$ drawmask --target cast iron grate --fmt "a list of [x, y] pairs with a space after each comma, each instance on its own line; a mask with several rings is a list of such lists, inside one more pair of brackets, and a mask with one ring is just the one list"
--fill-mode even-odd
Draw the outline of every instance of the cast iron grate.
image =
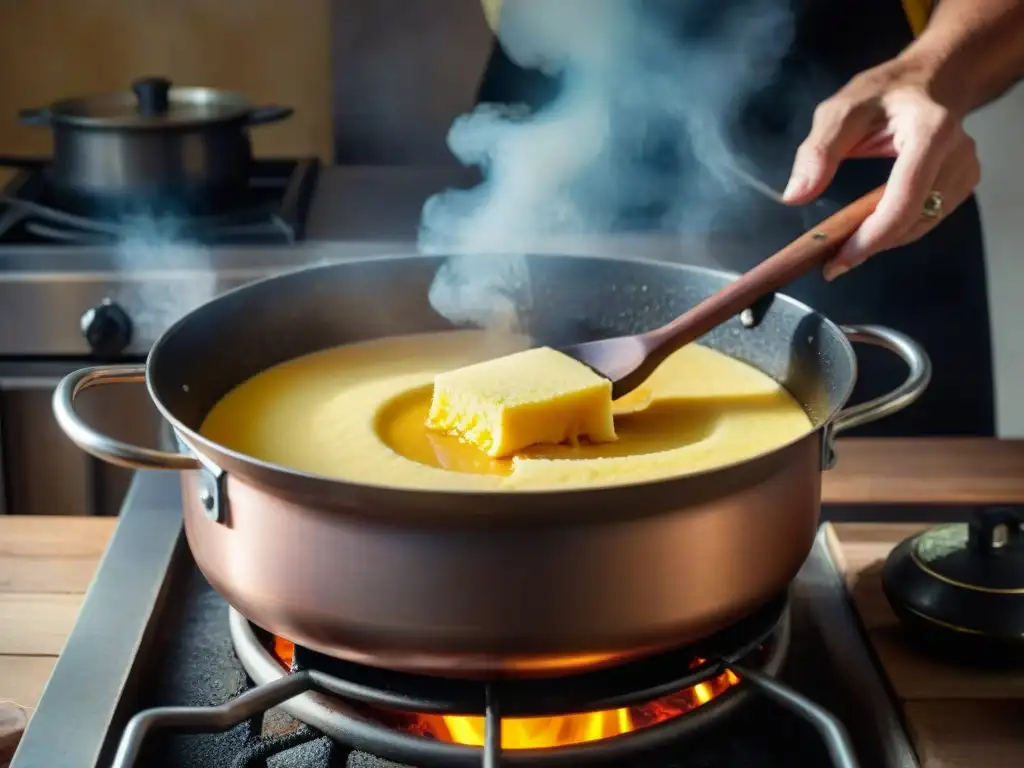
[[[163, 707], [140, 712], [128, 723], [112, 768], [133, 768], [146, 739], [153, 731], [170, 730], [185, 733], [222, 732], [248, 721], [249, 737], [233, 768], [262, 768], [272, 756], [311, 743], [330, 749], [344, 744], [338, 755], [356, 750], [422, 768], [447, 767], [576, 766], [623, 761], [687, 740], [731, 714], [756, 693], [804, 718], [819, 734], [835, 768], [857, 768], [858, 764], [844, 727], [832, 714], [775, 679], [789, 645], [790, 622], [786, 600], [782, 597], [737, 626], [695, 646], [604, 670], [560, 679], [556, 687], [549, 681], [513, 680], [484, 683], [450, 680], [385, 671], [333, 659], [297, 647], [293, 671], [258, 685], [224, 705], [213, 707]], [[610, 709], [644, 703], [709, 680], [731, 668], [743, 681], [696, 710], [658, 724], [596, 742], [544, 750], [501, 750], [501, 717], [543, 716]], [[363, 716], [345, 704], [428, 714], [480, 715], [486, 720], [485, 745], [481, 748], [453, 744], [400, 731]], [[275, 706], [288, 711], [293, 702], [310, 701], [311, 693], [339, 703], [340, 709], [327, 708], [322, 697], [315, 705], [316, 716], [296, 715], [315, 727], [303, 726], [273, 739], [261, 737], [262, 714]], [[269, 658], [269, 654], [249, 623], [237, 614], [232, 614], [232, 636], [242, 662], [258, 649]], [[690, 663], [695, 656], [709, 660], [694, 669]]]
[[172, 210], [147, 213], [100, 212], [70, 209], [51, 198], [47, 185], [47, 160], [22, 160], [17, 165], [23, 173], [0, 197], [0, 240], [21, 243], [59, 243], [84, 246], [129, 241], [143, 236], [183, 242], [195, 242], [207, 245], [261, 243], [293, 243], [304, 239], [306, 218], [319, 171], [319, 162], [314, 158], [300, 160], [262, 159], [254, 161], [249, 193], [246, 199], [227, 201], [222, 210], [174, 216]]

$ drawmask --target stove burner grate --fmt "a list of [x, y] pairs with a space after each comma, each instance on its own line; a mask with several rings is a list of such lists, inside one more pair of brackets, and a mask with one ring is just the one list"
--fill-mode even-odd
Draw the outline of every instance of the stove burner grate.
[[[423, 767], [577, 766], [610, 762], [657, 751], [684, 740], [732, 713], [756, 691], [803, 718], [817, 729], [836, 768], [858, 768], [846, 729], [832, 714], [773, 678], [780, 670], [790, 643], [788, 602], [782, 597], [740, 624], [700, 644], [599, 671], [559, 678], [557, 687], [548, 679], [483, 682], [438, 678], [387, 671], [330, 658], [296, 647], [292, 673], [284, 669], [246, 619], [232, 610], [231, 632], [240, 661], [258, 685], [224, 705], [213, 707], [161, 707], [137, 713], [128, 724], [111, 768], [134, 768], [148, 734], [160, 730], [197, 733], [223, 732], [278, 706], [305, 724], [290, 734], [264, 741], [256, 737], [235, 765], [260, 764], [272, 755], [325, 736], [384, 759]], [[574, 712], [593, 712], [644, 703], [707, 681], [729, 669], [741, 677], [741, 682], [693, 711], [654, 725], [596, 741], [547, 749], [502, 750], [501, 745], [502, 717], [556, 716]], [[398, 730], [359, 712], [358, 706], [427, 714], [483, 715], [486, 741], [481, 748], [427, 738]], [[710, 660], [694, 669], [690, 663], [695, 656]]]
[[179, 242], [198, 242], [206, 245], [272, 242], [293, 243], [304, 239], [306, 214], [319, 172], [319, 162], [314, 158], [295, 160], [262, 159], [254, 161], [248, 193], [238, 200], [231, 200], [222, 209], [190, 213], [177, 212], [173, 206], [164, 211], [121, 212], [117, 214], [101, 215], [102, 207], [81, 210], [63, 205], [50, 193], [46, 160], [29, 160], [7, 163], [0, 157], [0, 166], [10, 165], [21, 169], [22, 175], [13, 184], [13, 189], [0, 192], [0, 238], [88, 246], [104, 245], [130, 240], [140, 235], [150, 235]]

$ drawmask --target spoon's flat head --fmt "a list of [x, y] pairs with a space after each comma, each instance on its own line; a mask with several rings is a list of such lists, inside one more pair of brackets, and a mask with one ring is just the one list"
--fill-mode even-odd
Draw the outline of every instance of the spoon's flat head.
[[649, 359], [650, 353], [649, 347], [644, 338], [637, 336], [625, 336], [595, 341], [559, 348], [560, 352], [588, 366], [598, 374], [612, 382], [613, 388], [612, 399], [617, 399], [635, 389], [647, 379], [655, 367]]

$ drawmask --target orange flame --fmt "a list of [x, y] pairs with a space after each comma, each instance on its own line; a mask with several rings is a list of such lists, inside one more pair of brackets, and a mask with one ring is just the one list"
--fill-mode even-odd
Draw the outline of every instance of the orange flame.
[[[709, 702], [740, 682], [740, 678], [729, 669], [716, 677], [684, 690], [645, 704], [612, 710], [556, 716], [502, 719], [502, 747], [509, 750], [550, 748], [597, 741], [655, 725], [686, 714]], [[419, 714], [415, 713], [386, 713], [388, 720], [398, 719], [396, 725], [418, 735], [463, 745], [483, 746], [485, 733], [484, 718], [477, 716]], [[273, 653], [286, 668], [290, 668], [294, 649], [293, 643], [278, 637], [273, 638]], [[695, 658], [690, 667], [700, 666], [705, 660]]]
[[272, 651], [274, 655], [284, 666], [290, 670], [294, 654], [294, 644], [290, 641], [275, 635], [273, 638], [273, 646]]

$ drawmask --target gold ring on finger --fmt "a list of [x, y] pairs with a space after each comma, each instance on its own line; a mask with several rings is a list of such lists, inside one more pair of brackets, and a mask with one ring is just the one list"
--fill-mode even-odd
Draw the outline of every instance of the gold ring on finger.
[[932, 190], [928, 194], [924, 202], [922, 210], [922, 217], [926, 219], [933, 220], [940, 218], [942, 214], [943, 200], [942, 194], [936, 190]]

